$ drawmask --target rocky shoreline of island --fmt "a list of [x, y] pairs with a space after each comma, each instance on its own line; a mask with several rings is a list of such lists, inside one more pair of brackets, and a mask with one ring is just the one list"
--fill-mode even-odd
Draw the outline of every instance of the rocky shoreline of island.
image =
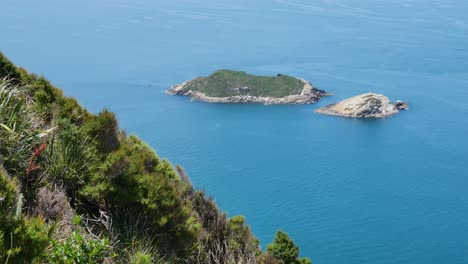
[[323, 97], [332, 95], [315, 87], [308, 81], [300, 78], [296, 78], [304, 84], [303, 88], [300, 94], [293, 94], [278, 98], [274, 97], [268, 97], [248, 95], [239, 95], [224, 97], [215, 97], [209, 96], [202, 92], [190, 90], [188, 87], [191, 81], [187, 81], [173, 86], [166, 91], [167, 94], [174, 95], [182, 95], [190, 97], [193, 100], [197, 100], [212, 103], [261, 103], [266, 105], [277, 104], [309, 104], [318, 102]]
[[381, 118], [393, 115], [397, 113], [401, 110], [407, 110], [409, 107], [407, 103], [399, 100], [392, 102], [385, 96], [381, 94], [369, 93], [358, 95], [333, 104], [328, 105], [315, 110], [316, 113], [345, 117], [360, 118]]

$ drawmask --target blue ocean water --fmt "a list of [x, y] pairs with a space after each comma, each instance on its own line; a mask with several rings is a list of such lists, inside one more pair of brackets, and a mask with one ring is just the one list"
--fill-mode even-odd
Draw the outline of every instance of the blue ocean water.
[[[105, 106], [116, 112], [123, 128], [149, 142], [161, 156], [185, 167], [195, 185], [213, 195], [220, 207], [231, 215], [243, 214], [264, 246], [271, 241], [277, 228], [286, 230], [301, 248], [301, 255], [310, 256], [314, 263], [382, 264], [387, 263], [468, 263], [468, 47], [468, 2], [457, 0], [432, 1], [426, 0], [352, 0], [264, 0], [252, 1], [203, 0], [97, 0], [70, 1], [56, 0], [3, 0], [0, 6], [0, 50], [16, 63], [47, 77], [95, 113]], [[315, 105], [281, 106], [209, 104], [163, 94], [168, 87], [200, 75], [207, 75], [220, 67], [268, 75], [283, 73], [308, 79], [316, 86], [335, 94]], [[383, 120], [357, 120], [318, 115], [312, 112], [317, 107], [368, 91], [383, 93], [394, 100], [401, 99], [410, 102], [410, 110]]]

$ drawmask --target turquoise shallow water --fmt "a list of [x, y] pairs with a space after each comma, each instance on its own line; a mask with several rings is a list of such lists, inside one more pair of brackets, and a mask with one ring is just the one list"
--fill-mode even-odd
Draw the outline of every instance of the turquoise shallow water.
[[[0, 49], [16, 63], [46, 76], [94, 112], [106, 107], [116, 112], [124, 129], [138, 135], [155, 147], [160, 155], [186, 168], [195, 184], [214, 196], [219, 205], [231, 215], [244, 213], [263, 246], [270, 241], [277, 229], [285, 229], [301, 247], [301, 253], [311, 257], [315, 263], [468, 263], [468, 155], [468, 103], [468, 3], [461, 1], [405, 0], [401, 1], [339, 0], [288, 0], [232, 1], [218, 0], [192, 1], [108, 0], [75, 2], [56, 0], [31, 1], [3, 0], [0, 9]], [[201, 75], [206, 75], [219, 68], [229, 68], [269, 75], [284, 73], [311, 80], [314, 85], [335, 94], [316, 105], [282, 106], [208, 104], [165, 95], [163, 91], [171, 85]], [[384, 93], [392, 99], [401, 99], [410, 102], [411, 110], [383, 120], [356, 120], [317, 115], [312, 112], [316, 107], [369, 91]]]

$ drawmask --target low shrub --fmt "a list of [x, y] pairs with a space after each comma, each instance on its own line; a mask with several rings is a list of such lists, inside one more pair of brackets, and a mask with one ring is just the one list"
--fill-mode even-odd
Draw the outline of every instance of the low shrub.
[[102, 263], [106, 258], [111, 257], [112, 248], [108, 239], [94, 239], [86, 237], [79, 232], [75, 231], [66, 240], [60, 241], [53, 241], [51, 247], [46, 254], [43, 261], [47, 263], [57, 264]]

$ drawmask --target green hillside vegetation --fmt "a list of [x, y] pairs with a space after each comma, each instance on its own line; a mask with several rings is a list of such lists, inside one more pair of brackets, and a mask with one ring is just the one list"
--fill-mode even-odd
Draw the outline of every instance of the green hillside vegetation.
[[[155, 153], [149, 146], [134, 135], [127, 136], [124, 130], [120, 129], [114, 114], [106, 109], [95, 115], [81, 107], [75, 99], [66, 96], [48, 81], [14, 65], [0, 53], [0, 263], [221, 263], [311, 263], [308, 259], [298, 258], [299, 249], [285, 233], [279, 232], [266, 251], [262, 252], [256, 239], [242, 216], [227, 217], [204, 192], [194, 189], [187, 175], [180, 166], [174, 167]], [[258, 91], [262, 90], [268, 82], [295, 83], [288, 77], [260, 79]], [[239, 73], [221, 71], [225, 74], [235, 76]]]
[[301, 80], [290, 76], [278, 74], [277, 76], [272, 77], [252, 75], [241, 71], [223, 70], [219, 70], [207, 77], [199, 77], [195, 79], [188, 84], [187, 89], [202, 92], [208, 96], [213, 97], [225, 97], [239, 95], [248, 95], [262, 97], [272, 97], [279, 98], [294, 94], [300, 94], [303, 88], [304, 84]]

